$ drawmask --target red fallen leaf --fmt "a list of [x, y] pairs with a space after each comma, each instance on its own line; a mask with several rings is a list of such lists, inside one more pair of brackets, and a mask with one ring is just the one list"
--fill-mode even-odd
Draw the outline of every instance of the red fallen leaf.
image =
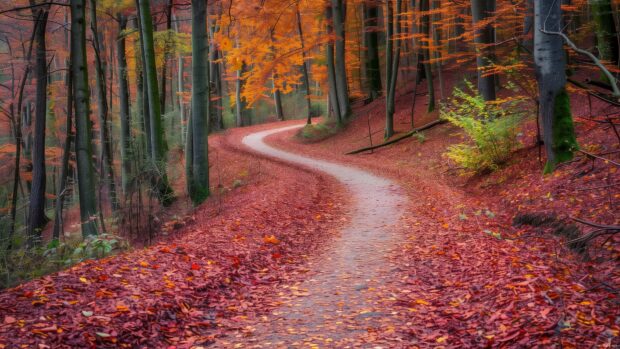
[[34, 292], [30, 291], [25, 291], [22, 296], [26, 298], [30, 298], [34, 296]]
[[278, 259], [282, 257], [283, 256], [279, 253], [275, 252], [276, 253], [272, 253], [272, 258], [274, 259]]
[[97, 277], [98, 281], [102, 282], [108, 280], [109, 278], [109, 276], [105, 274], [102, 274]]
[[8, 316], [6, 316], [4, 320], [4, 323], [7, 324], [11, 324], [16, 322], [17, 321], [14, 317]]
[[200, 265], [196, 263], [192, 263], [191, 268], [191, 270], [199, 270], [201, 269]]

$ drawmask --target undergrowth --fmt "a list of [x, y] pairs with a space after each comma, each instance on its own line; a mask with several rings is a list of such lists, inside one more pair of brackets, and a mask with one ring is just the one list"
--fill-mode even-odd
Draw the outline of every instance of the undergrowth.
[[447, 158], [455, 162], [465, 174], [486, 172], [496, 170], [509, 159], [512, 153], [518, 146], [517, 136], [519, 124], [526, 114], [523, 107], [524, 99], [520, 97], [485, 101], [469, 81], [465, 81], [465, 90], [455, 87], [452, 97], [447, 104], [443, 105], [440, 113], [442, 118], [463, 130], [469, 141], [451, 146], [445, 154]]
[[305, 143], [312, 143], [321, 141], [326, 139], [336, 134], [342, 130], [343, 126], [339, 125], [335, 122], [330, 120], [316, 124], [306, 125], [301, 129], [300, 129], [296, 135], [298, 139]]

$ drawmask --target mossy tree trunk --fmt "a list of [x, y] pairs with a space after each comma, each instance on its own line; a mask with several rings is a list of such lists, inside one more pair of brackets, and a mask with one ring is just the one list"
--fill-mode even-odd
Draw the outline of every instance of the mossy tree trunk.
[[96, 221], [97, 213], [97, 207], [94, 172], [92, 160], [92, 142], [91, 138], [92, 128], [92, 123], [90, 119], [90, 97], [86, 51], [86, 35], [85, 0], [71, 0], [71, 76], [73, 83], [73, 90], [76, 131], [76, 140], [75, 149], [76, 153], [78, 185], [82, 234], [84, 238], [98, 234]]
[[544, 172], [551, 173], [559, 163], [572, 159], [573, 153], [578, 147], [575, 135], [570, 107], [570, 100], [565, 88], [566, 80], [566, 57], [561, 36], [543, 33], [541, 29], [552, 32], [558, 32], [562, 30], [562, 13], [560, 1], [545, 0], [535, 1], [534, 48], [534, 55], [539, 93], [540, 116], [543, 127], [543, 138], [547, 155], [547, 161]]
[[162, 121], [159, 94], [159, 88], [157, 80], [157, 73], [155, 61], [155, 54], [153, 36], [153, 24], [149, 0], [138, 0], [139, 4], [140, 20], [140, 24], [142, 36], [142, 47], [144, 54], [143, 69], [146, 86], [148, 101], [149, 115], [151, 159], [152, 165], [152, 180], [160, 201], [165, 206], [170, 205], [174, 199], [173, 192], [169, 184], [166, 169], [165, 156], [167, 149]]
[[210, 109], [209, 105], [210, 101], [209, 89], [210, 85], [209, 72], [209, 46], [207, 32], [207, 6], [205, 0], [192, 0], [191, 4], [192, 10], [192, 89], [191, 115], [192, 161], [191, 171], [186, 174], [190, 190], [189, 195], [195, 205], [202, 203], [209, 195], [208, 129]]
[[618, 31], [614, 22], [612, 4], [610, 0], [589, 0], [595, 25], [597, 47], [600, 59], [607, 61], [618, 67], [619, 61], [619, 44]]

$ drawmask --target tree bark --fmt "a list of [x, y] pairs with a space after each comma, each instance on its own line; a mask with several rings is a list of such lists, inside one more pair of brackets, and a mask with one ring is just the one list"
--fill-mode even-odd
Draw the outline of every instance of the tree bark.
[[129, 93], [128, 74], [126, 54], [126, 41], [125, 32], [127, 25], [127, 17], [120, 12], [117, 16], [119, 27], [119, 36], [116, 41], [117, 48], [118, 82], [120, 125], [121, 130], [120, 135], [121, 169], [121, 176], [123, 192], [126, 198], [130, 190], [133, 174], [132, 162], [133, 158], [131, 129], [130, 98]]
[[595, 25], [597, 46], [599, 53], [599, 57], [603, 60], [608, 61], [618, 68], [619, 60], [619, 43], [618, 32], [614, 21], [611, 0], [589, 0]]
[[336, 81], [336, 85], [338, 89], [338, 100], [342, 119], [345, 120], [349, 118], [351, 114], [351, 108], [349, 99], [348, 82], [347, 78], [345, 42], [345, 10], [343, 0], [331, 0], [332, 8], [332, 19], [335, 36], [334, 51], [335, 75]]
[[[396, 7], [395, 9], [396, 17], [395, 21], [391, 5], [390, 7], [391, 0], [387, 0], [386, 3], [386, 84], [387, 91], [386, 96], [386, 123], [384, 133], [384, 138], [388, 140], [394, 133], [394, 122], [393, 118], [395, 110], [395, 96], [400, 58], [401, 43], [399, 38], [401, 29], [401, 20], [400, 18], [402, 6], [402, 0], [396, 0]], [[395, 45], [395, 49], [392, 47]], [[392, 34], [394, 30], [394, 35]]]
[[491, 24], [481, 25], [480, 23], [485, 21], [491, 16], [495, 6], [495, 0], [472, 0], [471, 3], [472, 16], [474, 28], [474, 41], [476, 49], [477, 77], [479, 92], [485, 101], [495, 100], [496, 96], [495, 85], [495, 78], [493, 74], [489, 74], [488, 71], [493, 65], [494, 55], [491, 45], [495, 41], [493, 28]]
[[[74, 136], [72, 129], [73, 125], [72, 121], [73, 117], [73, 85], [71, 75], [66, 75], [67, 97], [66, 138], [63, 150], [63, 155], [61, 163], [61, 170], [58, 182], [58, 189], [56, 193], [55, 211], [53, 231], [53, 239], [58, 240], [62, 229], [63, 221], [62, 213], [64, 204], [64, 199], [66, 192], [67, 184], [67, 180], [70, 170], [69, 162], [70, 158], [72, 144]], [[71, 64], [69, 60], [66, 66], [71, 72]]]
[[[428, 97], [428, 106], [427, 110], [429, 113], [435, 110], [435, 96], [433, 75], [430, 60], [430, 52], [428, 44], [424, 45], [418, 44], [422, 52], [424, 75], [427, 81]], [[421, 21], [420, 25], [421, 29], [420, 32], [424, 33], [429, 40], [432, 34], [430, 32], [431, 28], [430, 23], [430, 16], [428, 13], [430, 7], [429, 4], [429, 0], [421, 0], [419, 10], [425, 13], [421, 17]]]
[[[42, 229], [49, 220], [45, 214], [45, 201], [46, 179], [45, 156], [45, 142], [47, 107], [47, 86], [48, 76], [46, 48], [46, 27], [49, 11], [49, 6], [40, 6], [33, 10], [33, 17], [38, 23], [36, 27], [35, 38], [35, 59], [36, 97], [32, 155], [32, 180], [30, 196], [28, 221], [27, 230], [29, 245], [34, 245], [40, 242]], [[35, 3], [31, 0], [31, 4]]]
[[378, 28], [379, 9], [376, 2], [372, 1], [363, 3], [364, 21], [364, 38], [366, 49], [365, 66], [365, 74], [367, 82], [367, 86], [369, 93], [369, 97], [373, 100], [377, 98], [381, 93], [382, 89], [379, 54], [378, 45], [379, 47]]
[[86, 53], [86, 37], [85, 0], [71, 0], [71, 76], [73, 83], [74, 108], [76, 120], [76, 143], [75, 147], [77, 163], [80, 212], [82, 234], [85, 238], [98, 234], [96, 221], [97, 209], [94, 174], [92, 160], [92, 143], [91, 139], [92, 125], [90, 118], [90, 94], [88, 80], [88, 71]]
[[153, 26], [150, 8], [150, 0], [138, 0], [140, 13], [142, 38], [142, 45], [145, 59], [143, 63], [143, 69], [146, 82], [146, 87], [148, 100], [150, 132], [151, 158], [152, 163], [155, 170], [153, 174], [153, 183], [156, 189], [161, 203], [165, 206], [170, 205], [174, 199], [172, 188], [170, 187], [166, 171], [165, 156], [167, 148], [163, 129], [156, 70], [153, 34]]
[[[344, 117], [341, 110], [339, 101], [340, 101], [339, 93], [336, 75], [336, 67], [334, 53], [335, 55], [334, 44], [332, 40], [329, 40], [326, 48], [329, 91], [329, 104], [336, 120], [339, 125], [344, 122]], [[333, 34], [332, 18], [333, 16], [332, 8], [329, 4], [326, 9], [327, 29], [328, 36]]]
[[543, 138], [547, 155], [547, 162], [544, 172], [548, 173], [552, 172], [557, 164], [569, 160], [573, 157], [573, 151], [578, 148], [575, 136], [570, 108], [570, 100], [565, 88], [566, 80], [565, 68], [566, 64], [566, 58], [562, 38], [557, 35], [552, 35], [542, 32], [547, 31], [559, 32], [562, 28], [562, 14], [560, 1], [544, 0], [535, 2], [535, 14], [534, 55], [539, 93], [540, 116], [543, 127]]
[[187, 176], [190, 189], [190, 197], [195, 205], [202, 203], [209, 195], [208, 127], [210, 110], [210, 95], [209, 62], [208, 58], [209, 50], [209, 45], [207, 33], [207, 6], [205, 0], [192, 0], [192, 101], [191, 105], [192, 113], [192, 149], [193, 153], [192, 170]]
[[112, 211], [115, 212], [119, 209], [119, 202], [117, 197], [114, 172], [109, 114], [107, 99], [107, 86], [105, 73], [106, 65], [103, 54], [103, 48], [100, 40], [102, 35], [98, 30], [97, 17], [97, 0], [90, 0], [90, 9], [92, 41], [95, 57], [95, 66], [97, 89], [98, 115], [100, 126], [99, 134], [100, 136], [100, 144], [101, 150], [100, 159], [102, 166], [101, 180], [106, 186], [110, 200]]
[[299, 9], [299, 2], [297, 2], [296, 9], [296, 13], [297, 27], [301, 49], [302, 61], [302, 78], [306, 95], [307, 117], [306, 123], [309, 125], [312, 123], [312, 117], [311, 94], [309, 76], [306, 58], [305, 46], [301, 15]]

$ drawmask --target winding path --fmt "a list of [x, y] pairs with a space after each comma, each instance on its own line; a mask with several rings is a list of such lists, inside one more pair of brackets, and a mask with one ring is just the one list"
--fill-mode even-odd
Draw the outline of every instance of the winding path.
[[274, 158], [322, 172], [334, 177], [344, 185], [350, 195], [352, 204], [348, 216], [348, 223], [321, 258], [310, 266], [310, 278], [294, 289], [292, 299], [283, 299], [282, 304], [263, 324], [257, 327], [250, 339], [243, 340], [244, 344], [252, 341], [256, 347], [297, 346], [302, 344], [331, 345], [342, 345], [376, 322], [384, 321], [389, 314], [385, 313], [377, 306], [376, 293], [390, 276], [390, 267], [385, 255], [400, 242], [397, 226], [404, 211], [406, 198], [402, 190], [393, 182], [360, 169], [339, 164], [298, 155], [271, 147], [264, 142], [264, 138], [275, 133], [290, 130], [301, 126], [291, 126], [250, 134], [241, 141], [255, 151]]

